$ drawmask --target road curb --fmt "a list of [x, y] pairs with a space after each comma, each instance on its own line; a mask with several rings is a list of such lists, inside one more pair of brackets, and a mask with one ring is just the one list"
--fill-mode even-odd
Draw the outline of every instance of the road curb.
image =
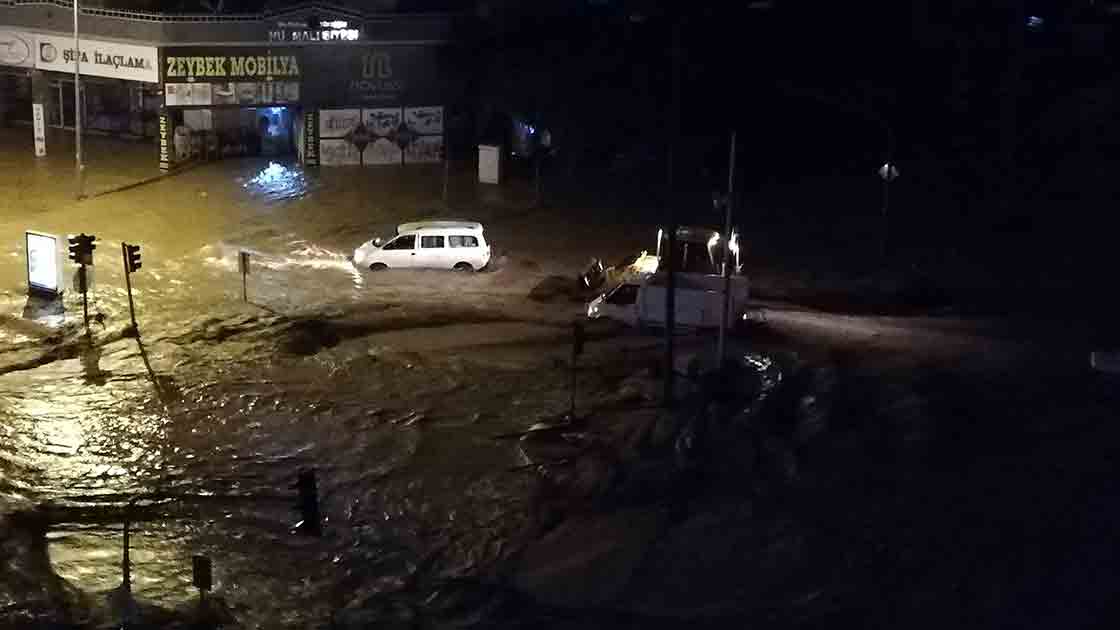
[[87, 200], [140, 187], [158, 181], [184, 173], [206, 163], [202, 161], [193, 161], [185, 165], [166, 172], [136, 181], [93, 193], [89, 195], [84, 196], [79, 200]]

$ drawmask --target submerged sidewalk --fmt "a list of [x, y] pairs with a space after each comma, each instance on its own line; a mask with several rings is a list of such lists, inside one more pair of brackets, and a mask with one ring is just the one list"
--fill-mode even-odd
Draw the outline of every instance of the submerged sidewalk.
[[[76, 195], [74, 134], [63, 130], [49, 129], [47, 137], [47, 156], [35, 158], [33, 135], [30, 127], [14, 126], [0, 129], [0, 188], [7, 192], [0, 200], [0, 216], [31, 210], [45, 210], [59, 203], [75, 201]], [[159, 177], [157, 147], [154, 140], [128, 140], [89, 134], [83, 137], [83, 161], [86, 165], [83, 192], [87, 197], [115, 190]]]

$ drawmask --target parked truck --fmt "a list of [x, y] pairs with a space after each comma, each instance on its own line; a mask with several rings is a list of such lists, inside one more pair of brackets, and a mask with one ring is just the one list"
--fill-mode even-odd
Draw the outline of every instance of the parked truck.
[[[624, 282], [589, 303], [587, 314], [590, 319], [605, 318], [619, 321], [633, 327], [665, 326], [667, 287], [667, 274], [659, 273], [637, 280]], [[715, 328], [721, 324], [724, 278], [718, 275], [689, 273], [677, 273], [675, 277], [675, 326], [692, 329]], [[747, 277], [740, 275], [730, 277], [729, 322], [733, 325], [742, 320], [747, 311], [749, 293]]]

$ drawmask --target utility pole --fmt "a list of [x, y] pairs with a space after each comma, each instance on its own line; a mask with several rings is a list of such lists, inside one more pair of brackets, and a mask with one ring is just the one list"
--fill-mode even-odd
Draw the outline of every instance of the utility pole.
[[681, 38], [681, 15], [674, 20], [672, 27], [672, 87], [670, 117], [670, 142], [668, 154], [668, 190], [667, 199], [668, 209], [667, 242], [665, 266], [667, 274], [666, 291], [665, 338], [666, 347], [663, 404], [671, 409], [674, 404], [674, 340], [675, 318], [675, 276], [676, 266], [675, 255], [678, 228], [675, 209], [676, 199], [676, 190], [674, 177], [675, 163], [675, 155], [678, 148], [680, 128]]
[[734, 200], [735, 161], [736, 155], [736, 132], [732, 131], [731, 136], [729, 162], [728, 188], [725, 200], [725, 213], [722, 269], [723, 279], [723, 297], [721, 318], [717, 346], [717, 364], [719, 371], [723, 369], [725, 353], [725, 341], [729, 320], [731, 284], [730, 251], [732, 232], [732, 219]]
[[76, 173], [76, 197], [81, 200], [84, 196], [84, 186], [83, 177], [84, 166], [82, 162], [82, 113], [80, 79], [80, 53], [79, 28], [78, 24], [79, 16], [78, 0], [73, 0], [74, 57], [75, 108], [75, 131], [76, 161], [75, 165]]

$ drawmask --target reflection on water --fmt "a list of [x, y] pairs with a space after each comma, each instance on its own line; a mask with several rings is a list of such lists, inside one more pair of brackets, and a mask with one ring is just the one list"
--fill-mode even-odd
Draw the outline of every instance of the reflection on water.
[[252, 193], [258, 193], [270, 200], [276, 201], [299, 198], [309, 192], [309, 185], [302, 168], [296, 167], [289, 167], [276, 162], [269, 162], [268, 166], [264, 168], [244, 183], [244, 187]]

